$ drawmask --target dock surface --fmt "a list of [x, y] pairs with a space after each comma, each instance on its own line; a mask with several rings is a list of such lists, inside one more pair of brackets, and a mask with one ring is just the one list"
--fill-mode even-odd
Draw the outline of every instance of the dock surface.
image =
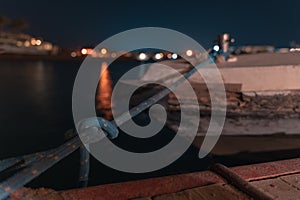
[[[23, 199], [40, 200], [56, 199], [63, 200], [124, 200], [189, 200], [204, 200], [213, 199], [232, 200], [255, 199], [243, 192], [232, 183], [217, 173], [212, 171], [204, 171], [202, 172], [197, 172], [142, 180], [111, 184], [95, 186], [79, 189], [75, 189], [63, 191], [58, 191], [43, 189], [35, 189], [23, 188], [14, 192], [10, 199], [13, 200]], [[262, 192], [273, 199], [295, 200], [300, 198], [300, 158], [295, 159], [286, 160], [257, 164], [233, 167], [230, 170]]]

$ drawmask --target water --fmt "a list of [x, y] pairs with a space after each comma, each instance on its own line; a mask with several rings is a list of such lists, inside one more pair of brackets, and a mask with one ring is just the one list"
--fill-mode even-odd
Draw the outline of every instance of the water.
[[[2, 96], [0, 103], [0, 107], [1, 111], [0, 115], [1, 123], [0, 157], [1, 159], [49, 149], [57, 146], [63, 143], [66, 139], [66, 130], [74, 128], [71, 105], [73, 84], [81, 62], [77, 61], [72, 62], [56, 61], [47, 62], [43, 61], [0, 61], [0, 89]], [[30, 187], [48, 187], [56, 189], [64, 189], [78, 187], [79, 157], [78, 150], [29, 184]], [[110, 98], [110, 93], [114, 83], [120, 76], [137, 63], [132, 62], [113, 65], [110, 70], [105, 72], [98, 86], [98, 92], [96, 96], [96, 108], [99, 115], [111, 120], [111, 114], [109, 102]], [[110, 169], [92, 158], [91, 169], [91, 176], [90, 185], [130, 180], [153, 176], [153, 174], [144, 174], [139, 176], [120, 172]], [[162, 173], [154, 173], [157, 176]]]
[[1, 119], [1, 139], [0, 143], [1, 149], [0, 157], [11, 156], [17, 154], [27, 153], [36, 150], [41, 150], [47, 148], [53, 147], [61, 143], [64, 139], [63, 133], [68, 129], [73, 127], [72, 120], [71, 104], [71, 99], [73, 83], [75, 77], [79, 66], [79, 62], [44, 62], [40, 61], [30, 62], [8, 62], [2, 61], [0, 65], [0, 78], [1, 82], [0, 89], [2, 95], [0, 107], [1, 111], [0, 119]]
[[[0, 61], [0, 78], [1, 82], [0, 87], [1, 94], [0, 105], [0, 128], [1, 132], [0, 149], [0, 159], [49, 149], [57, 146], [63, 143], [66, 139], [66, 130], [74, 128], [72, 116], [72, 90], [74, 81], [81, 62], [76, 61]], [[163, 169], [156, 172], [141, 174], [130, 174], [117, 171], [105, 166], [92, 158], [91, 163], [90, 185], [118, 182], [187, 172], [204, 170], [213, 162], [222, 162], [229, 165], [245, 164], [253, 162], [260, 162], [282, 158], [292, 157], [298, 153], [294, 152], [285, 152], [270, 157], [270, 154], [254, 154], [248, 155], [240, 154], [235, 157], [208, 157], [202, 161], [197, 158], [198, 151], [196, 147], [191, 147], [180, 159], [173, 164]], [[33, 187], [48, 187], [59, 190], [62, 189], [74, 188], [78, 186], [79, 159], [79, 152], [77, 151], [71, 155], [30, 183], [28, 186]], [[107, 70], [99, 83], [96, 96], [96, 104], [97, 114], [111, 120], [110, 101], [110, 94], [114, 84], [119, 77], [132, 67], [137, 65], [137, 62], [124, 62], [116, 63]], [[160, 146], [166, 143], [172, 139], [172, 131], [165, 127], [162, 132], [167, 133], [165, 138], [154, 137], [152, 141], [144, 142], [140, 141], [135, 143], [122, 134], [116, 142], [144, 148], [154, 145]], [[144, 113], [137, 120], [143, 122], [147, 121], [147, 117]]]

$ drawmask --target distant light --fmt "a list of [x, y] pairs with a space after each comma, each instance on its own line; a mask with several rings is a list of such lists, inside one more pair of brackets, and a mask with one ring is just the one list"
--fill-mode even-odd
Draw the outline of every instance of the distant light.
[[38, 39], [38, 40], [35, 41], [35, 44], [39, 46], [40, 45], [42, 44], [42, 41]]
[[30, 46], [30, 42], [29, 41], [25, 41], [24, 44], [25, 47], [29, 47]]
[[162, 59], [163, 58], [163, 54], [161, 53], [156, 53], [155, 55], [155, 59], [158, 60]]
[[118, 55], [115, 53], [111, 53], [111, 57], [114, 58]]
[[31, 45], [36, 45], [36, 39], [35, 38], [31, 38]]
[[134, 56], [132, 53], [128, 52], [127, 52], [123, 54], [124, 57], [129, 58]]
[[187, 50], [186, 53], [187, 56], [190, 57], [193, 55], [193, 51], [191, 50]]
[[86, 55], [88, 53], [87, 49], [83, 48], [81, 51], [81, 53], [82, 55]]
[[71, 57], [73, 57], [73, 58], [77, 56], [77, 53], [73, 51], [72, 53], [71, 51], [71, 55], [70, 53]]
[[17, 41], [16, 45], [19, 47], [20, 47], [24, 44], [20, 41]]
[[214, 51], [219, 51], [220, 49], [221, 48], [217, 45], [216, 44], [213, 48]]
[[291, 47], [290, 52], [295, 52], [300, 51], [300, 48], [292, 48]]
[[88, 48], [88, 54], [92, 54], [90, 55], [95, 58], [96, 57], [98, 57], [98, 53], [95, 51], [90, 51]]
[[107, 53], [107, 49], [103, 48], [101, 49], [101, 53], [105, 55]]
[[145, 60], [147, 57], [148, 56], [144, 53], [140, 53], [139, 56], [139, 60]]
[[45, 47], [43, 48], [49, 51], [53, 49], [53, 45], [47, 42], [45, 42], [43, 46]]
[[174, 53], [173, 53], [171, 57], [173, 58], [171, 59], [177, 59], [178, 57], [178, 55]]
[[172, 58], [172, 54], [168, 53], [170, 54], [167, 54], [167, 58], [170, 59]]

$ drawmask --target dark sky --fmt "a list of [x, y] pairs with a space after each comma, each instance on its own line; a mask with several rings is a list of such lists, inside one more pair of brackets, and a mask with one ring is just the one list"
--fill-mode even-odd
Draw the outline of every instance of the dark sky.
[[205, 47], [209, 47], [219, 33], [228, 32], [236, 39], [236, 45], [253, 44], [271, 44], [277, 46], [288, 46], [290, 41], [295, 40], [300, 44], [300, 1], [295, 0], [275, 1], [265, 1], [261, 0], [241, 1], [226, 0], [222, 1], [192, 1], [184, 0], [180, 1], [158, 0], [147, 0], [131, 1], [121, 0], [118, 2], [113, 0], [101, 1], [91, 1], [87, 0], [83, 1], [27, 0], [0, 0], [0, 14], [12, 18], [24, 18], [31, 26], [25, 31], [36, 36], [40, 36], [63, 47], [75, 47], [83, 45], [94, 45], [99, 43], [103, 40], [112, 35], [125, 30], [138, 27], [155, 26], [169, 28], [182, 32], [192, 37]]

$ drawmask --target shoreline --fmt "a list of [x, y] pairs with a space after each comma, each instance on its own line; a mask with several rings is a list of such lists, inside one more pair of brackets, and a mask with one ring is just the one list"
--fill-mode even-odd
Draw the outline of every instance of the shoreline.
[[85, 59], [85, 57], [84, 56], [80, 57], [76, 57], [74, 58], [70, 56], [68, 55], [70, 54], [62, 53], [64, 54], [54, 55], [27, 55], [19, 54], [21, 55], [11, 54], [0, 54], [0, 61], [11, 60], [25, 61], [30, 60], [42, 60], [59, 61], [81, 61]]

